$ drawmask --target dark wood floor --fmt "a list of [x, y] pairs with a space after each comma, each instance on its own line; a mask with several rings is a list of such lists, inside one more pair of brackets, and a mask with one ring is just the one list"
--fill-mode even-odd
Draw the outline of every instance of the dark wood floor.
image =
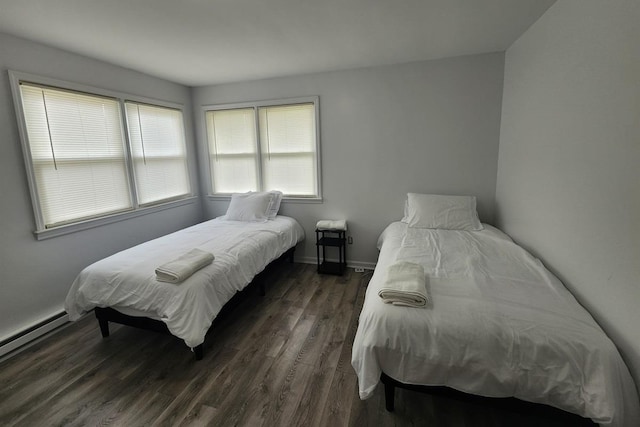
[[267, 296], [261, 298], [255, 288], [211, 330], [205, 343], [203, 360], [198, 362], [179, 339], [169, 336], [113, 325], [111, 336], [103, 340], [94, 317], [88, 317], [56, 332], [0, 364], [0, 426], [78, 425], [138, 425], [297, 426], [571, 426], [567, 419], [500, 409], [485, 405], [402, 390], [396, 391], [396, 410], [391, 414], [384, 409], [383, 389], [379, 388], [373, 398], [362, 402], [358, 397], [356, 376], [350, 364], [351, 346], [370, 273], [355, 273], [351, 269], [342, 277], [316, 275], [314, 265], [284, 264], [268, 276]]

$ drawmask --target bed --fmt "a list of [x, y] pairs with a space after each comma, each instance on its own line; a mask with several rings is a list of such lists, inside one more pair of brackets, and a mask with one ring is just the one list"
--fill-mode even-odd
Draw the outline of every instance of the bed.
[[[65, 301], [65, 308], [71, 320], [76, 320], [94, 308], [104, 336], [108, 335], [107, 321], [112, 321], [159, 331], [166, 331], [181, 339], [196, 352], [196, 359], [202, 359], [202, 346], [207, 332], [224, 305], [243, 289], [272, 262], [288, 255], [292, 260], [294, 247], [304, 239], [304, 230], [294, 218], [278, 215], [255, 215], [255, 210], [266, 211], [270, 205], [243, 205], [244, 209], [234, 211], [233, 197], [227, 215], [201, 223], [125, 250], [88, 266], [75, 279]], [[195, 248], [213, 254], [215, 260], [179, 283], [169, 283], [157, 280], [155, 271], [158, 266], [175, 259]]]
[[[512, 397], [528, 402], [548, 405], [592, 420], [602, 425], [631, 426], [640, 425], [640, 413], [637, 390], [627, 368], [613, 343], [567, 289], [541, 263], [497, 229], [477, 221], [474, 198], [467, 198], [465, 209], [429, 195], [414, 195], [412, 208], [410, 192], [403, 221], [391, 223], [383, 232], [378, 241], [379, 259], [367, 290], [352, 351], [352, 365], [358, 377], [359, 393], [362, 399], [368, 399], [383, 378], [386, 387], [387, 409], [393, 409], [393, 388], [397, 385], [446, 387], [470, 394], [488, 397]], [[388, 269], [400, 261], [423, 266], [429, 303], [424, 307], [404, 307], [385, 303], [377, 293], [389, 284]], [[460, 213], [466, 209], [472, 211], [466, 216]]]

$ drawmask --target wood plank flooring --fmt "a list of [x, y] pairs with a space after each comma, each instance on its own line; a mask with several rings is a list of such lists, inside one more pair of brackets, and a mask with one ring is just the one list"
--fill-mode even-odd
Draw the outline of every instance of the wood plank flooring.
[[237, 307], [221, 318], [206, 338], [203, 361], [196, 361], [192, 354], [178, 338], [111, 324], [111, 337], [102, 339], [96, 319], [91, 316], [60, 329], [31, 347], [0, 363], [0, 426], [75, 426], [98, 425], [131, 426], [156, 425], [160, 426], [201, 425], [224, 426], [566, 426], [580, 423], [564, 418], [521, 413], [463, 401], [402, 390], [396, 391], [396, 410], [392, 414], [385, 410], [382, 386], [368, 401], [360, 401], [357, 391], [357, 379], [350, 364], [351, 348], [370, 273], [355, 273], [350, 268], [343, 277], [317, 275], [314, 265], [284, 263], [267, 276], [267, 296], [260, 297], [257, 289], [250, 290]]

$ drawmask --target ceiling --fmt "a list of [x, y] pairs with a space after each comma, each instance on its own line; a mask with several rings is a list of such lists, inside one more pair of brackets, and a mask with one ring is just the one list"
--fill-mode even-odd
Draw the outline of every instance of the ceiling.
[[189, 86], [198, 86], [407, 62], [505, 50], [556, 1], [554, 0], [88, 0], [0, 0], [0, 31], [101, 60]]

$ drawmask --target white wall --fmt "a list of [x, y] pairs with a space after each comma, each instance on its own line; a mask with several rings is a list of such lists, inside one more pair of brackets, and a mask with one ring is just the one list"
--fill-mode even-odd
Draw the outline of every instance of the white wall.
[[620, 349], [639, 385], [640, 380], [640, 252], [640, 3], [636, 0], [559, 0], [507, 51], [496, 198], [498, 224], [517, 241], [539, 256], [557, 274], [594, 316]]
[[[201, 150], [201, 170], [208, 168], [204, 151], [203, 105], [315, 95], [320, 96], [321, 146], [324, 203], [320, 204], [283, 203], [281, 213], [297, 218], [306, 230], [307, 239], [296, 255], [315, 261], [315, 224], [318, 219], [347, 219], [355, 243], [346, 249], [349, 264], [365, 265], [377, 261], [376, 239], [386, 225], [402, 217], [404, 199], [407, 192], [429, 192], [449, 194], [470, 194], [478, 196], [480, 217], [484, 221], [492, 223], [499, 137], [504, 57], [502, 52], [441, 60], [265, 80], [252, 82], [196, 88], [192, 90], [197, 140]], [[229, 202], [204, 201], [206, 216], [213, 217], [224, 214]]]
[[62, 311], [64, 299], [73, 279], [82, 268], [99, 259], [125, 248], [198, 222], [202, 218], [201, 204], [198, 202], [125, 221], [41, 241], [36, 240], [33, 233], [35, 225], [7, 71], [9, 69], [183, 104], [185, 108], [187, 142], [191, 150], [191, 161], [194, 166], [193, 181], [197, 183], [197, 173], [189, 88], [185, 87], [128, 70], [0, 33], [0, 198], [0, 342], [46, 318]]

